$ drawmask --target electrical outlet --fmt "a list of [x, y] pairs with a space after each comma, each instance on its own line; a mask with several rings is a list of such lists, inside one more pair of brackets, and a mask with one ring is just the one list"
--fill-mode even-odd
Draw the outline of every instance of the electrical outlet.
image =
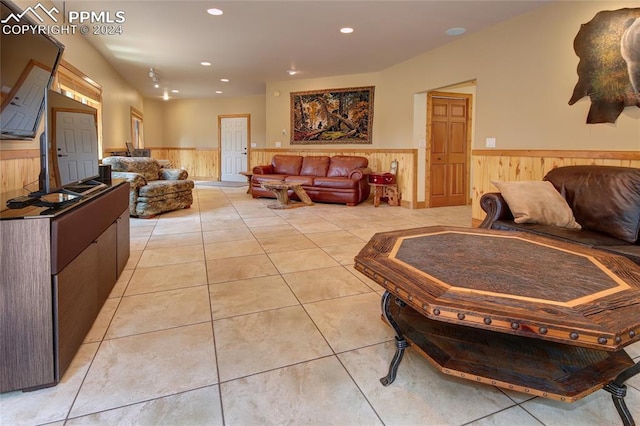
[[486, 147], [489, 148], [495, 148], [496, 146], [496, 138], [486, 138]]
[[275, 143], [275, 147], [279, 148], [282, 145], [280, 141], [276, 141]]

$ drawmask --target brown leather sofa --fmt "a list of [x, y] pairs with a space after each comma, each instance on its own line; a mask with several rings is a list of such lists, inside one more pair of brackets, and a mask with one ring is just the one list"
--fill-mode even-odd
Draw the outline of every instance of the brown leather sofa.
[[[275, 198], [274, 192], [261, 187], [262, 181], [275, 180], [302, 184], [301, 185], [313, 202], [344, 203], [350, 206], [356, 205], [369, 197], [370, 189], [368, 182], [368, 175], [372, 172], [368, 167], [368, 159], [360, 156], [312, 156], [274, 155], [270, 164], [254, 167], [251, 182], [251, 193], [254, 198], [261, 197]], [[291, 190], [289, 195], [293, 200], [298, 198]]]
[[486, 193], [481, 197], [480, 204], [487, 216], [479, 227], [511, 231], [524, 231], [583, 245], [624, 256], [640, 265], [640, 169], [623, 167], [586, 165], [555, 168], [547, 173], [543, 180], [550, 182], [566, 201], [582, 230], [570, 229], [536, 223], [515, 223], [513, 215], [505, 199], [500, 193]]

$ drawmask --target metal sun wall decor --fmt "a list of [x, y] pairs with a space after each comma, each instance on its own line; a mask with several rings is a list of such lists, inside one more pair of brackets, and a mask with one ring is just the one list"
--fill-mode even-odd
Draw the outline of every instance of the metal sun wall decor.
[[577, 69], [579, 78], [568, 105], [572, 105], [585, 96], [589, 96], [591, 104], [586, 123], [614, 123], [626, 106], [640, 106], [640, 8], [625, 8], [620, 10], [598, 12], [590, 22], [582, 25], [574, 40], [574, 50], [580, 59]]
[[291, 144], [371, 144], [373, 118], [374, 86], [366, 87], [321, 90], [317, 91], [291, 92]]

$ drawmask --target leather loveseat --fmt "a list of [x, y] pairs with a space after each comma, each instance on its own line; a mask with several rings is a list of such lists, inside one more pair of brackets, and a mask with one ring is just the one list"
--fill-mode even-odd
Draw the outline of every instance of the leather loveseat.
[[[501, 193], [486, 193], [481, 197], [480, 204], [487, 216], [479, 227], [510, 231], [514, 230], [529, 232], [591, 247], [624, 256], [640, 265], [640, 169], [623, 167], [586, 165], [555, 168], [548, 172], [542, 180], [550, 182], [565, 201], [580, 227], [569, 228], [541, 223], [516, 223], [511, 207]], [[551, 206], [538, 206], [539, 210]]]
[[[251, 182], [251, 193], [254, 198], [261, 197], [275, 198], [274, 192], [261, 187], [262, 182], [275, 180], [301, 184], [313, 202], [344, 203], [350, 206], [356, 205], [369, 197], [370, 189], [368, 182], [368, 175], [372, 172], [368, 167], [368, 159], [360, 156], [312, 156], [274, 155], [270, 164], [254, 167]], [[291, 191], [291, 198], [297, 199], [296, 195]]]
[[112, 178], [124, 178], [130, 183], [130, 195], [129, 204], [131, 217], [150, 218], [157, 214], [182, 208], [189, 208], [193, 202], [192, 190], [195, 182], [187, 179], [188, 175], [187, 171], [183, 169], [162, 168], [158, 162], [151, 158], [113, 156], [103, 158], [102, 163], [111, 166]]

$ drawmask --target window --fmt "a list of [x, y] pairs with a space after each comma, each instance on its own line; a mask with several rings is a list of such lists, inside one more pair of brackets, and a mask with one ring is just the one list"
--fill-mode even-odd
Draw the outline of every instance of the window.
[[144, 148], [143, 129], [143, 114], [139, 111], [132, 107], [130, 109], [132, 141], [133, 145], [135, 149], [140, 149]]
[[99, 157], [102, 158], [103, 147], [102, 134], [102, 115], [101, 111], [102, 105], [102, 86], [97, 83], [66, 61], [62, 60], [58, 68], [54, 85], [54, 88], [58, 90], [63, 94], [94, 108], [97, 110], [97, 119], [99, 151]]

